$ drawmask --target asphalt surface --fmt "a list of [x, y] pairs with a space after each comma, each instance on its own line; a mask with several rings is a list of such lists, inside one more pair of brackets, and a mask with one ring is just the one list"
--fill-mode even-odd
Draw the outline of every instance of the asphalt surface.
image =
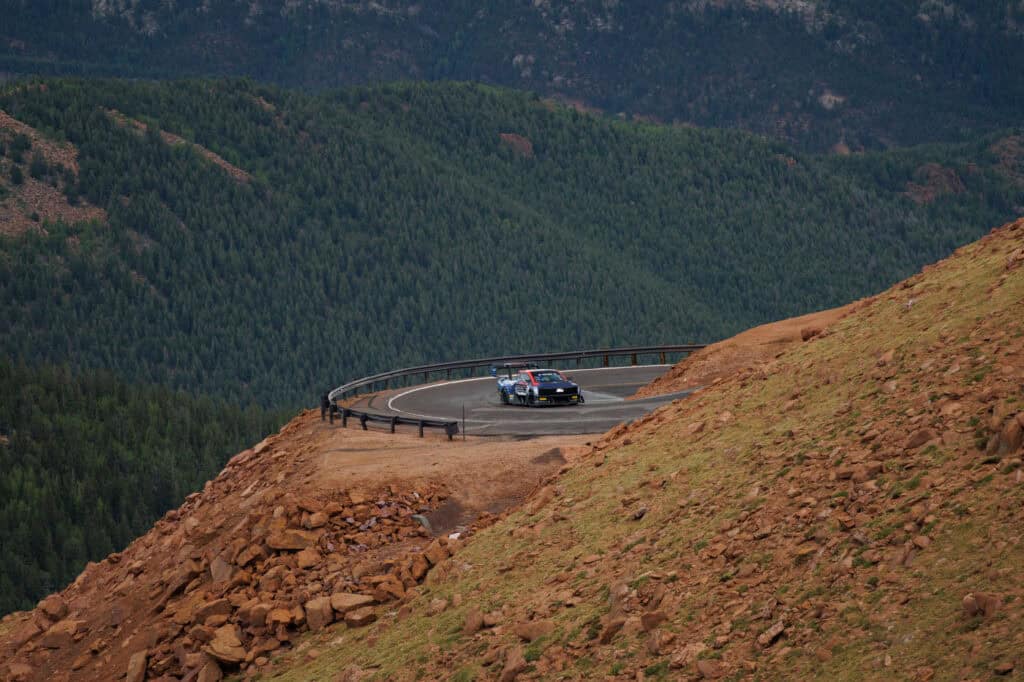
[[522, 436], [603, 433], [621, 422], [633, 420], [650, 412], [659, 406], [689, 394], [684, 392], [638, 400], [624, 400], [639, 388], [665, 372], [671, 365], [646, 365], [648, 366], [562, 370], [580, 385], [585, 399], [584, 405], [537, 407], [533, 408], [516, 405], [503, 405], [498, 396], [496, 378], [486, 377], [451, 381], [392, 391], [361, 400], [355, 407], [385, 414], [395, 414], [408, 417], [459, 421], [461, 425], [465, 407], [465, 432], [470, 435], [503, 435]]

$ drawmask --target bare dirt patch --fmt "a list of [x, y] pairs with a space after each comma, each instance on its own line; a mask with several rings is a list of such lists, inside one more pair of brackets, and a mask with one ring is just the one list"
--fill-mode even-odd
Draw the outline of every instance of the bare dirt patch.
[[533, 145], [529, 139], [514, 133], [500, 133], [499, 136], [501, 143], [510, 148], [516, 154], [525, 158], [533, 158], [534, 154]]
[[767, 362], [789, 347], [824, 332], [827, 327], [861, 306], [863, 301], [840, 307], [763, 325], [749, 330], [729, 339], [711, 345], [687, 357], [668, 372], [637, 392], [632, 398], [637, 399], [697, 388], [709, 385], [741, 370]]
[[[31, 142], [31, 147], [24, 155], [21, 163], [17, 164], [22, 172], [23, 181], [17, 185], [9, 180], [14, 161], [8, 158], [0, 159], [0, 175], [3, 191], [0, 191], [0, 234], [7, 236], [19, 236], [30, 230], [43, 230], [43, 225], [46, 221], [72, 223], [96, 220], [102, 222], [107, 220], [106, 211], [81, 200], [74, 205], [69, 204], [67, 198], [60, 187], [60, 168], [78, 174], [78, 151], [73, 145], [47, 139], [30, 126], [12, 117], [4, 111], [0, 111], [0, 139], [12, 140], [16, 135], [25, 135]], [[29, 170], [30, 159], [37, 153], [44, 159], [53, 182], [48, 182], [31, 176]]]
[[[485, 511], [494, 513], [526, 497], [539, 482], [588, 449], [584, 444], [591, 436], [557, 436], [525, 440], [468, 439], [450, 442], [440, 435], [420, 439], [412, 435], [384, 433], [324, 426], [314, 430], [318, 440], [315, 485], [320, 488], [346, 488], [378, 485], [383, 481], [403, 485], [411, 485], [423, 481], [442, 483], [461, 507], [465, 519]], [[496, 508], [495, 501], [501, 501], [501, 506]]]
[[999, 140], [988, 149], [999, 158], [998, 170], [1019, 185], [1024, 185], [1024, 136], [1009, 136]]
[[[251, 182], [251, 175], [242, 169], [232, 164], [216, 153], [202, 146], [187, 140], [175, 134], [161, 130], [159, 134], [164, 142], [170, 146], [176, 146], [185, 145], [190, 147], [203, 157], [224, 170], [230, 176], [239, 182]], [[106, 110], [107, 115], [121, 126], [134, 128], [141, 133], [145, 131], [147, 126], [138, 120], [130, 118], [116, 110]]]
[[955, 170], [935, 163], [929, 163], [921, 166], [915, 173], [915, 181], [907, 183], [905, 194], [918, 205], [930, 203], [942, 196], [952, 194], [960, 194], [966, 191], [965, 185]]
[[77, 160], [79, 151], [69, 143], [59, 143], [44, 137], [33, 128], [12, 117], [0, 109], [0, 130], [8, 131], [14, 134], [24, 134], [32, 140], [32, 149], [40, 151], [48, 163], [55, 165], [60, 164], [78, 174], [78, 168]]
[[58, 188], [30, 177], [25, 177], [22, 185], [7, 187], [12, 193], [0, 201], [0, 234], [7, 236], [18, 236], [30, 230], [41, 230], [45, 221], [71, 223], [91, 221], [107, 222], [107, 214], [104, 210], [82, 202], [75, 206], [69, 205], [64, 194]]

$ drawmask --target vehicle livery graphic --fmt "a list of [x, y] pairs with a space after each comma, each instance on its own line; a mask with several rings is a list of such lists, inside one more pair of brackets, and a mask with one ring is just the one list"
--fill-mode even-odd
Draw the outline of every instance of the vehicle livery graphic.
[[499, 397], [503, 404], [515, 404], [527, 406], [564, 405], [575, 405], [584, 403], [583, 395], [578, 384], [572, 381], [558, 370], [538, 368], [535, 363], [507, 363], [499, 367], [491, 367], [491, 375], [496, 377]]

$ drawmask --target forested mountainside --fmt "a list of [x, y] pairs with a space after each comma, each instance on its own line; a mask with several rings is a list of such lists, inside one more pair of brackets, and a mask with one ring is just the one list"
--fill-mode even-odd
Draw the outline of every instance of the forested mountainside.
[[418, 2], [411, 0], [186, 0], [77, 0], [70, 2], [17, 0], [6, 3], [0, 34], [0, 71], [17, 74], [171, 77], [206, 75], [248, 75], [285, 85], [317, 88], [395, 80], [475, 80], [558, 96], [615, 114], [638, 115], [705, 126], [738, 127], [788, 139], [807, 149], [878, 147], [955, 140], [1020, 121], [1024, 88], [1024, 8], [1018, 0], [720, 0], [677, 0], [645, 3], [554, 0]]
[[[0, 165], [6, 197], [0, 200], [7, 236], [0, 236], [0, 310], [7, 326], [0, 353], [32, 364], [73, 362], [75, 366], [108, 369], [125, 379], [278, 407], [312, 403], [323, 389], [371, 371], [454, 357], [622, 344], [714, 340], [761, 322], [846, 302], [879, 289], [1023, 210], [1018, 136], [996, 135], [967, 144], [841, 157], [808, 155], [746, 134], [609, 121], [559, 107], [533, 96], [476, 85], [397, 85], [313, 95], [237, 82], [55, 81], [9, 86], [0, 96], [0, 108], [8, 114]], [[55, 205], [90, 211], [91, 221], [72, 222]]]
[[282, 423], [284, 415], [267, 413], [255, 407], [244, 410], [229, 403], [153, 386], [127, 385], [106, 371], [71, 372], [66, 366], [29, 367], [0, 357], [0, 555], [0, 614], [30, 607], [39, 598], [73, 580], [89, 560], [96, 561], [120, 549], [149, 528], [164, 512], [181, 504], [186, 495], [197, 490], [223, 467], [229, 456], [257, 441]]

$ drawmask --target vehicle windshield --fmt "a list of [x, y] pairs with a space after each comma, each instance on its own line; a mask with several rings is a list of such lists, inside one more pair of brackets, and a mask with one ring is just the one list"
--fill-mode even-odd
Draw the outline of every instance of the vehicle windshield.
[[542, 383], [560, 382], [565, 381], [565, 377], [558, 371], [543, 371], [532, 373], [537, 382]]

